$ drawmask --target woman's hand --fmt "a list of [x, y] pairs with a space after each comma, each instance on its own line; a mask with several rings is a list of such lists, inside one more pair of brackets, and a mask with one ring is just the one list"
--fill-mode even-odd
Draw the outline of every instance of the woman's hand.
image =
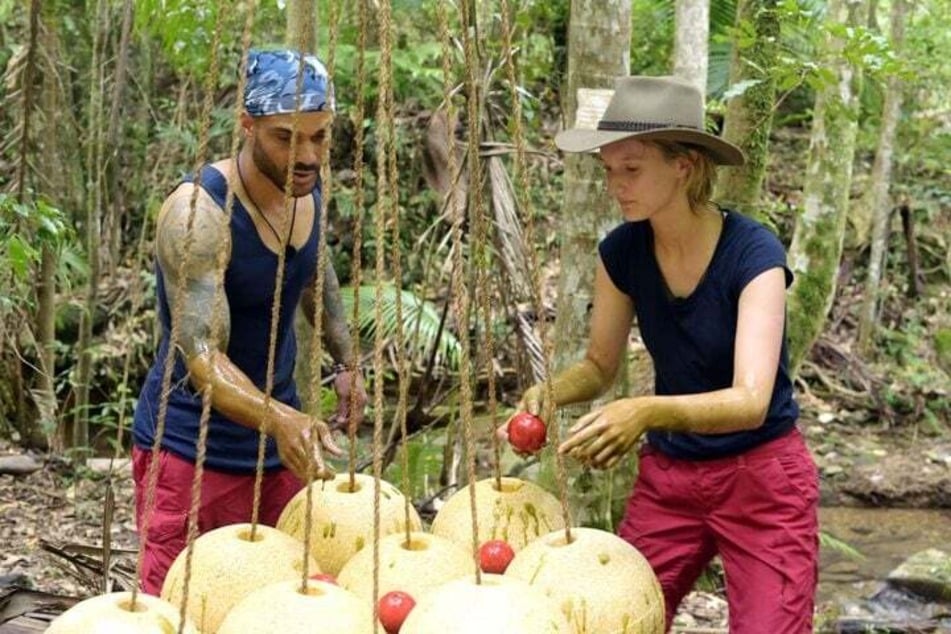
[[515, 416], [522, 412], [527, 412], [536, 416], [540, 416], [543, 409], [543, 400], [546, 389], [545, 383], [540, 383], [529, 388], [524, 392], [520, 401], [512, 415], [500, 426], [496, 430], [496, 434], [499, 439], [504, 442], [508, 442], [509, 438], [507, 433], [508, 425]]
[[616, 465], [633, 447], [637, 441], [647, 429], [648, 414], [645, 400], [641, 398], [626, 398], [614, 401], [581, 417], [568, 431], [569, 436], [558, 448], [559, 452], [570, 456], [589, 466], [601, 469], [609, 469]]

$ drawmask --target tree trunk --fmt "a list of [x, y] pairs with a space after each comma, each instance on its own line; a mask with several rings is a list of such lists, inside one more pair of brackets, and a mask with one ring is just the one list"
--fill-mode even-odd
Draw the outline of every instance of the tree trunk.
[[105, 18], [107, 12], [105, 0], [97, 0], [91, 71], [92, 76], [87, 124], [86, 199], [86, 247], [89, 270], [86, 300], [81, 318], [77, 353], [79, 360], [74, 389], [76, 394], [75, 411], [71, 433], [63, 434], [63, 441], [66, 447], [88, 448], [89, 401], [89, 385], [92, 372], [92, 324], [97, 306], [100, 271], [100, 242], [103, 175], [102, 164], [103, 150], [102, 121], [104, 113], [103, 102], [104, 70], [103, 63], [104, 33], [108, 27]]
[[134, 10], [134, 0], [124, 0], [120, 38], [114, 74], [112, 100], [108, 127], [106, 133], [104, 147], [109, 153], [107, 171], [109, 213], [104, 223], [104, 260], [102, 268], [106, 271], [106, 275], [112, 275], [121, 256], [122, 238], [122, 223], [123, 201], [118, 183], [122, 165], [121, 144], [119, 133], [122, 111], [123, 95], [130, 55], [130, 40]]
[[317, 42], [317, 0], [288, 0], [286, 7], [286, 29], [285, 40], [288, 47], [307, 52], [315, 52]]
[[[22, 75], [22, 120], [19, 139], [19, 152], [16, 176], [16, 197], [20, 204], [27, 204], [28, 182], [30, 178], [30, 158], [33, 148], [31, 133], [35, 112], [35, 93], [34, 80], [37, 68], [41, 10], [41, 0], [32, 0], [29, 9], [29, 38], [25, 66]], [[55, 410], [52, 362], [46, 363], [55, 349], [50, 327], [53, 322], [52, 306], [43, 301], [51, 299], [52, 293], [43, 293], [48, 249], [44, 248], [39, 273], [38, 303], [36, 315], [37, 351], [40, 363], [39, 388], [34, 391], [34, 398], [41, 412]], [[26, 386], [20, 384], [17, 396], [16, 421], [24, 444], [31, 445], [41, 438], [42, 421], [37, 421], [28, 414], [24, 394]], [[18, 367], [16, 374], [18, 380], [23, 380], [22, 367]]]
[[742, 47], [735, 43], [730, 71], [730, 85], [734, 86], [747, 82], [755, 82], [740, 95], [729, 100], [725, 116], [723, 138], [741, 148], [746, 158], [745, 166], [720, 168], [715, 198], [724, 204], [760, 221], [768, 220], [760, 205], [764, 177], [768, 159], [769, 137], [772, 125], [776, 83], [770, 70], [776, 66], [779, 37], [779, 23], [776, 13], [777, 0], [740, 0], [737, 5], [736, 26], [750, 25], [755, 35], [748, 46]]
[[[565, 203], [560, 224], [562, 237], [560, 251], [561, 268], [555, 329], [555, 368], [563, 367], [583, 355], [587, 339], [587, 324], [597, 258], [597, 243], [607, 230], [619, 222], [618, 212], [605, 191], [600, 163], [594, 155], [572, 155], [565, 156]], [[573, 126], [578, 113], [578, 88], [611, 89], [616, 76], [628, 74], [630, 65], [631, 0], [575, 0], [571, 5], [569, 24], [569, 53], [567, 81], [563, 107], [566, 127]]]
[[[885, 255], [887, 247], [889, 222], [893, 205], [889, 198], [889, 189], [891, 181], [895, 135], [902, 107], [901, 80], [893, 74], [887, 81], [878, 146], [870, 178], [871, 186], [866, 195], [866, 205], [871, 212], [872, 228], [869, 261], [865, 285], [865, 290], [859, 318], [857, 341], [859, 352], [866, 355], [869, 351], [877, 320], [877, 309]], [[896, 55], [900, 56], [905, 34], [905, 21], [908, 6], [906, 0], [893, 0], [891, 20], [891, 46]]]
[[677, 0], [675, 18], [674, 74], [688, 81], [699, 89], [702, 94], [706, 94], [708, 72], [709, 20], [710, 4], [709, 0]]
[[906, 293], [907, 296], [914, 299], [920, 297], [923, 293], [922, 283], [920, 274], [919, 259], [917, 246], [916, 231], [913, 212], [910, 206], [906, 204], [900, 206], [899, 210], [906, 244], [908, 260], [908, 285]]
[[826, 66], [834, 75], [835, 81], [819, 89], [816, 98], [804, 189], [804, 209], [796, 226], [789, 256], [790, 266], [796, 277], [789, 299], [789, 334], [791, 367], [794, 373], [821, 331], [835, 294], [837, 274], [841, 256], [852, 174], [857, 127], [857, 112], [862, 70], [852, 65], [842, 51], [846, 43], [834, 32], [839, 27], [855, 28], [865, 23], [866, 0], [830, 0], [827, 11], [825, 35], [822, 52]]

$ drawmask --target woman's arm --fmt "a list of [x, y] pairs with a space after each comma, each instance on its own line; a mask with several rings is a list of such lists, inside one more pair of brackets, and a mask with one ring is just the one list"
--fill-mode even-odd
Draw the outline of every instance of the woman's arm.
[[731, 387], [707, 393], [671, 396], [653, 396], [619, 399], [581, 418], [569, 432], [571, 436], [558, 449], [594, 466], [610, 467], [627, 452], [644, 432], [651, 430], [704, 433], [725, 433], [757, 428], [764, 422], [771, 398], [779, 364], [785, 318], [785, 281], [783, 269], [777, 267], [761, 273], [746, 286], [740, 295], [736, 339], [734, 343], [734, 375]]
[[[620, 291], [611, 280], [599, 257], [595, 276], [593, 302], [589, 326], [589, 344], [584, 358], [556, 374], [552, 381], [553, 408], [576, 403], [590, 401], [604, 393], [614, 381], [621, 359], [627, 348], [627, 341], [633, 316], [633, 304], [629, 296]], [[526, 391], [519, 409], [538, 415], [544, 413], [547, 388], [543, 382]]]

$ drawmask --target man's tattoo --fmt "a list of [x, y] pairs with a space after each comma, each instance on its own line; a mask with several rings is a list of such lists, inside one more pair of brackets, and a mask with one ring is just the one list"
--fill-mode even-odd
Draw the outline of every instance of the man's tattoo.
[[179, 317], [179, 344], [187, 358], [208, 350], [213, 342], [219, 351], [227, 348], [230, 329], [230, 316], [226, 302], [218, 301], [217, 312], [215, 303], [219, 282], [219, 249], [225, 241], [223, 260], [227, 262], [230, 245], [230, 230], [220, 209], [210, 201], [199, 195], [190, 231], [188, 225], [191, 210], [190, 193], [186, 188], [174, 193], [166, 204], [157, 231], [157, 253], [173, 318]]
[[357, 362], [353, 357], [353, 349], [347, 317], [341, 297], [339, 282], [332, 266], [328, 261], [324, 276], [322, 323], [324, 331], [324, 337], [328, 350], [335, 361], [349, 364]]

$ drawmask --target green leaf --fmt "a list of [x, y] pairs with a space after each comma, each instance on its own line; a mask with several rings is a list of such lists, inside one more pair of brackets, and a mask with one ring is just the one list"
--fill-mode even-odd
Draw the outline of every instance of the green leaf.
[[[377, 329], [381, 327], [383, 336], [388, 339], [395, 339], [397, 329], [401, 329], [407, 355], [415, 359], [426, 359], [436, 344], [436, 363], [451, 368], [458, 367], [461, 346], [457, 338], [445, 326], [439, 334], [441, 311], [432, 303], [420, 298], [410, 291], [401, 290], [389, 284], [380, 286], [361, 286], [356, 293], [359, 309], [361, 337], [369, 344], [375, 340]], [[353, 287], [343, 287], [340, 292], [347, 314], [353, 315], [355, 293]], [[380, 322], [377, 322], [376, 305], [378, 291], [380, 296]], [[397, 301], [401, 301], [402, 322], [397, 321]]]
[[12, 235], [7, 242], [7, 261], [8, 265], [13, 271], [16, 277], [21, 278], [25, 278], [30, 271], [34, 262], [38, 260], [38, 252], [28, 244], [18, 235]]

